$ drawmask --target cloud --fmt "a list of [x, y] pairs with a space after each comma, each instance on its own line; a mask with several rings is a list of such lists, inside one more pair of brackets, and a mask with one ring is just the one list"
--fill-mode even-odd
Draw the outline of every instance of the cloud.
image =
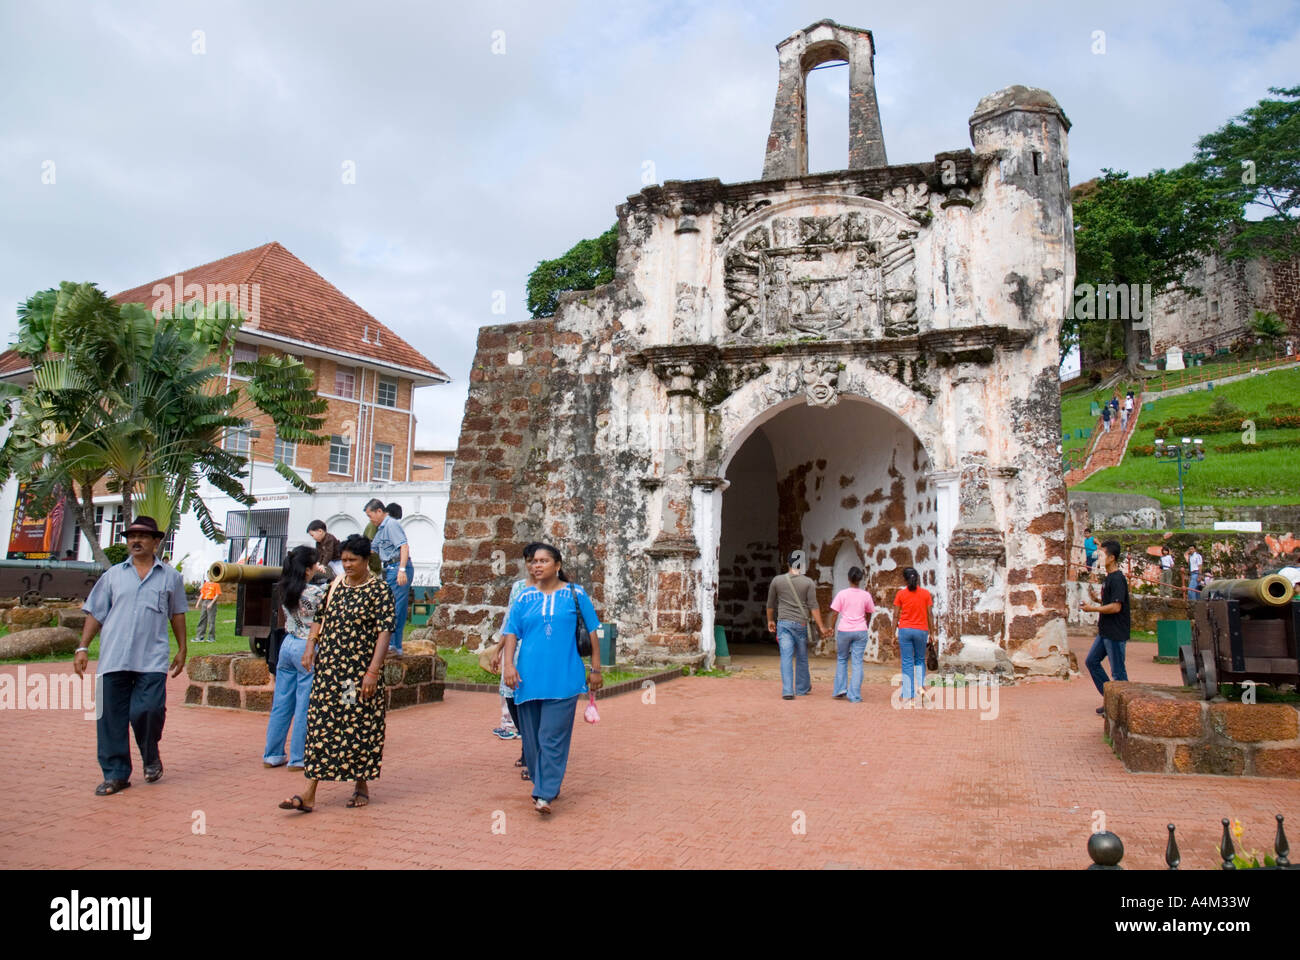
[[[1100, 2], [1081, 8], [1028, 2], [863, 6], [852, 2], [597, 3], [592, 0], [475, 4], [299, 2], [139, 3], [108, 8], [54, 0], [0, 8], [0, 31], [24, 41], [11, 46], [1, 69], [0, 198], [6, 228], [0, 236], [0, 334], [13, 334], [16, 303], [59, 280], [95, 280], [111, 291], [277, 239], [447, 371], [456, 383], [417, 392], [418, 444], [454, 448], [479, 326], [525, 320], [524, 285], [533, 265], [609, 228], [616, 204], [639, 189], [647, 160], [660, 180], [714, 177], [733, 182], [759, 177], [777, 79], [776, 42], [824, 16], [874, 31], [879, 102], [889, 160], [903, 164], [969, 145], [967, 121], [979, 98], [1013, 82], [1042, 86], [1054, 93], [1075, 125], [1070, 140], [1072, 178], [1079, 183], [1106, 166], [1140, 172], [1189, 160], [1194, 141], [1292, 77], [1300, 55], [1300, 11], [1286, 2]], [[844, 147], [841, 67], [816, 77], [811, 130], [813, 163], [835, 164]], [[41, 184], [41, 164], [56, 160], [57, 184]], [[492, 314], [493, 292], [505, 292], [506, 315]], [[1106, 53], [1093, 54], [1095, 30], [1105, 30]], [[356, 184], [342, 183], [342, 163], [355, 164]], [[192, 53], [194, 30], [203, 30], [206, 53]]]

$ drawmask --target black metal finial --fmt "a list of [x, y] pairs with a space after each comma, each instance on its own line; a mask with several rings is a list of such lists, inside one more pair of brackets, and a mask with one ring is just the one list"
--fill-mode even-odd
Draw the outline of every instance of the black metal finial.
[[1228, 818], [1222, 819], [1223, 831], [1221, 843], [1221, 856], [1223, 861], [1222, 866], [1222, 870], [1234, 870], [1236, 865], [1232, 862], [1235, 851], [1230, 832], [1230, 822]]
[[1288, 858], [1289, 856], [1289, 845], [1283, 827], [1283, 817], [1280, 813], [1276, 815], [1277, 825], [1277, 830], [1274, 844], [1276, 856], [1277, 865], [1281, 867], [1286, 867], [1290, 866]]
[[1165, 857], [1169, 870], [1177, 870], [1181, 861], [1180, 852], [1175, 839], [1175, 825], [1171, 823], [1167, 825], [1168, 835], [1169, 833]]
[[1089, 838], [1087, 846], [1089, 855], [1093, 862], [1088, 870], [1123, 870], [1119, 864], [1123, 856], [1123, 843], [1117, 835], [1108, 831], [1100, 831], [1092, 834]]

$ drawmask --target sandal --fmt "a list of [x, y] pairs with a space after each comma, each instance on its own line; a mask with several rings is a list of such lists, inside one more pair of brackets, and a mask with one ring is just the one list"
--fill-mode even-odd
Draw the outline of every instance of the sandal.
[[519, 759], [514, 762], [514, 767], [518, 768], [522, 768], [526, 765], [524, 759]]
[[311, 813], [314, 807], [305, 805], [302, 799], [299, 795], [293, 795], [289, 800], [281, 801], [278, 805], [280, 809], [293, 810], [297, 810], [304, 813]]
[[163, 764], [160, 762], [155, 766], [146, 767], [144, 773], [145, 782], [150, 783], [157, 782], [163, 775], [164, 771]]
[[531, 782], [531, 778], [528, 770], [525, 768], [521, 770], [521, 780], [527, 781]]
[[129, 787], [131, 783], [127, 780], [105, 780], [95, 789], [94, 794], [97, 796], [106, 796], [114, 794]]
[[346, 804], [347, 808], [358, 808], [367, 806], [370, 800], [368, 793], [363, 793], [358, 791], [353, 794]]

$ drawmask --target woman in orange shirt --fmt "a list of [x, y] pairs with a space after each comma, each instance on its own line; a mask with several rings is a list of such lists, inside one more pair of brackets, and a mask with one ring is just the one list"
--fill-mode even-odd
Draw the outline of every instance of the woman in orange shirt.
[[893, 602], [896, 613], [897, 632], [901, 656], [902, 682], [901, 695], [904, 710], [916, 707], [916, 699], [924, 685], [927, 646], [935, 643], [931, 593], [919, 585], [919, 573], [914, 567], [906, 567], [903, 572], [905, 588], [897, 592]]

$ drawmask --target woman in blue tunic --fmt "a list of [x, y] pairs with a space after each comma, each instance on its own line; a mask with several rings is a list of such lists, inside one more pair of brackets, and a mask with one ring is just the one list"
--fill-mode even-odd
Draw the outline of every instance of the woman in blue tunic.
[[[590, 690], [599, 690], [603, 682], [596, 631], [599, 621], [589, 597], [581, 587], [561, 581], [562, 559], [559, 549], [547, 544], [538, 544], [528, 565], [535, 585], [524, 588], [515, 599], [503, 628], [503, 680], [514, 692], [527, 768], [532, 778], [534, 807], [540, 814], [551, 814], [551, 803], [559, 793], [567, 764], [578, 697], [588, 691], [584, 667], [575, 646], [579, 615], [592, 640]], [[520, 656], [515, 660], [516, 646]]]

